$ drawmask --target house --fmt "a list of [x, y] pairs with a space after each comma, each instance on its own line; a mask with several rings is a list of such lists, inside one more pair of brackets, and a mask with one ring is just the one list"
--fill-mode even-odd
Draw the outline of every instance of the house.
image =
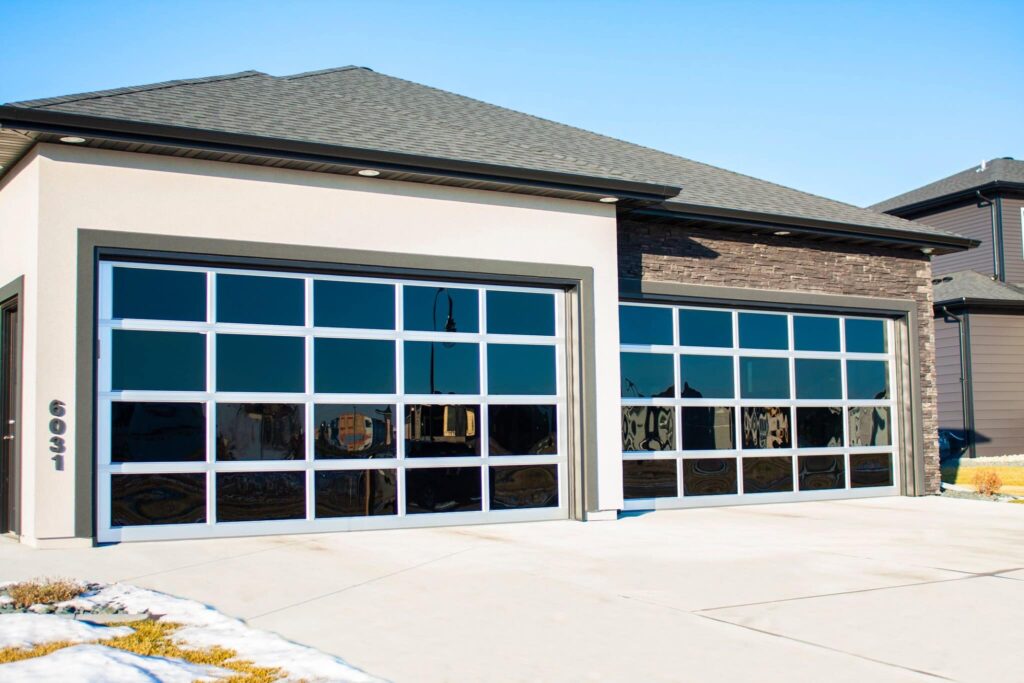
[[930, 258], [972, 247], [974, 240], [356, 67], [277, 77], [254, 71], [8, 104], [0, 108], [0, 278], [5, 326], [4, 529], [36, 546], [552, 519], [611, 520], [622, 510], [933, 493], [938, 487]]
[[945, 455], [993, 456], [1024, 453], [1024, 358], [1024, 229], [1024, 162], [1007, 157], [995, 159], [875, 205], [874, 209], [955, 232], [978, 241], [981, 246], [969, 251], [936, 255], [933, 260], [934, 302], [939, 423]]

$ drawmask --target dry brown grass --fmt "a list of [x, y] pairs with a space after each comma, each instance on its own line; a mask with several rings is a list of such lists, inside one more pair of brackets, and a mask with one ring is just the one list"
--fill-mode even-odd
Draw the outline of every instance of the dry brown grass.
[[[237, 673], [224, 680], [228, 683], [272, 683], [279, 680], [284, 674], [279, 668], [260, 667], [247, 660], [237, 659], [237, 651], [217, 646], [206, 648], [189, 648], [176, 643], [171, 637], [175, 631], [181, 628], [181, 624], [148, 620], [141, 620], [124, 624], [135, 630], [131, 634], [110, 639], [92, 642], [145, 656], [154, 656], [182, 660], [195, 664], [217, 666]], [[78, 644], [66, 641], [60, 641], [27, 648], [0, 648], [0, 664], [8, 663], [48, 655], [58, 650]]]
[[998, 472], [990, 468], [979, 468], [974, 474], [974, 484], [978, 492], [989, 497], [999, 492], [1003, 485], [1003, 482]]
[[53, 604], [73, 599], [85, 591], [85, 586], [73, 580], [58, 578], [42, 578], [29, 580], [12, 584], [6, 587], [6, 592], [12, 599], [16, 608], [25, 609], [36, 604]]

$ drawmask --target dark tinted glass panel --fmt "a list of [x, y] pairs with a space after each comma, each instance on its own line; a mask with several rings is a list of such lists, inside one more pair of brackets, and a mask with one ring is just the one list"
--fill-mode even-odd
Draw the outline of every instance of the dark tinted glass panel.
[[197, 321], [206, 321], [206, 273], [133, 268], [113, 268], [113, 318], [118, 319], [128, 318]]
[[846, 333], [846, 351], [864, 353], [883, 353], [887, 350], [885, 326], [884, 321], [880, 320], [846, 319], [845, 323]]
[[232, 473], [221, 472], [216, 474], [216, 492], [217, 522], [293, 519], [305, 518], [305, 474], [301, 472], [254, 472]]
[[792, 459], [788, 457], [755, 457], [743, 459], [744, 494], [793, 491]]
[[849, 407], [849, 437], [851, 446], [884, 446], [891, 445], [892, 431], [890, 409], [886, 407]]
[[305, 387], [304, 350], [304, 339], [296, 337], [218, 334], [216, 339], [217, 353], [217, 391], [282, 392], [303, 392]]
[[348, 458], [391, 458], [396, 456], [395, 439], [395, 406], [382, 404], [317, 404], [314, 408], [315, 442], [315, 457], [319, 459]]
[[838, 352], [840, 349], [839, 318], [794, 316], [794, 346], [796, 350], [805, 351], [817, 351]]
[[857, 488], [893, 486], [893, 478], [891, 454], [850, 454], [850, 466], [851, 488]]
[[821, 455], [817, 456], [799, 456], [798, 461], [798, 469], [799, 487], [800, 491], [816, 490], [839, 489], [845, 488], [845, 470], [844, 459], [842, 455]]
[[719, 458], [707, 459], [683, 459], [683, 487], [685, 496], [714, 495], [733, 494], [737, 493], [737, 471], [735, 459], [723, 459]]
[[406, 470], [406, 509], [408, 514], [457, 512], [462, 511], [478, 511], [482, 509], [481, 478], [481, 470], [477, 467], [464, 467], [462, 468], [445, 468], [411, 469]]
[[637, 499], [667, 497], [674, 497], [678, 496], [677, 471], [677, 464], [675, 460], [623, 460], [623, 472], [624, 494], [625, 499]]
[[488, 364], [488, 390], [489, 394], [514, 395], [554, 395], [556, 391], [556, 355], [554, 346], [494, 344], [489, 344], [487, 348]]
[[786, 407], [743, 407], [742, 411], [743, 449], [759, 449], [792, 448], [792, 435], [790, 419], [790, 409]]
[[675, 450], [675, 415], [674, 408], [667, 406], [627, 406], [622, 408], [622, 447], [624, 451], [654, 451]]
[[741, 398], [790, 398], [789, 375], [789, 360], [782, 358], [752, 358], [746, 357], [740, 359], [741, 389]]
[[693, 450], [730, 449], [735, 448], [734, 425], [734, 412], [732, 407], [698, 407], [684, 406], [682, 410], [682, 450]]
[[316, 280], [314, 284], [314, 322], [315, 326], [332, 327], [376, 329], [395, 329], [395, 289], [393, 285], [372, 283]]
[[680, 355], [680, 381], [682, 398], [734, 398], [734, 383], [733, 358], [726, 356]]
[[404, 326], [405, 330], [448, 332], [461, 332], [474, 333], [479, 332], [479, 307], [477, 290], [442, 287], [406, 286], [404, 287], [403, 304]]
[[487, 333], [497, 334], [555, 335], [554, 295], [545, 293], [531, 293], [496, 291], [487, 291]]
[[429, 457], [476, 456], [480, 455], [478, 430], [479, 420], [479, 406], [471, 405], [407, 405], [405, 409], [405, 451], [407, 457]]
[[137, 474], [125, 475], [115, 474], [111, 476], [111, 526], [205, 523], [206, 519], [206, 475], [201, 473], [182, 474]]
[[390, 340], [315, 338], [314, 343], [314, 379], [315, 391], [323, 393], [395, 393], [396, 382], [395, 342]]
[[841, 361], [837, 360], [813, 359], [795, 359], [796, 385], [796, 399], [842, 399]]
[[465, 343], [448, 344], [439, 342], [408, 342], [404, 342], [405, 381], [405, 392], [409, 394], [478, 394], [480, 390], [479, 348], [477, 344]]
[[216, 407], [216, 437], [217, 459], [223, 461], [267, 460], [296, 460], [305, 458], [304, 406], [300, 404], [250, 403], [243, 404], [220, 403]]
[[111, 462], [173, 462], [202, 461], [206, 458], [205, 435], [205, 405], [200, 403], [153, 403], [115, 402], [111, 405]]
[[112, 371], [111, 384], [113, 390], [164, 390], [201, 391], [205, 389], [206, 358], [205, 345], [205, 335], [192, 333], [117, 330], [112, 330]]
[[684, 346], [719, 347], [733, 347], [732, 320], [732, 314], [728, 312], [691, 309], [680, 309], [679, 314], [680, 344]]
[[512, 455], [555, 454], [557, 450], [556, 409], [555, 405], [490, 405], [489, 410], [489, 455]]
[[826, 447], [843, 447], [843, 410], [839, 407], [797, 407], [796, 411], [798, 443], [796, 447], [803, 448]]
[[673, 356], [669, 354], [631, 353], [620, 353], [620, 382], [621, 396], [629, 398], [656, 397], [673, 397], [675, 390], [673, 378], [674, 373]]
[[849, 360], [847, 364], [847, 373], [848, 395], [849, 399], [883, 399], [888, 398], [888, 364], [884, 361], [861, 361]]
[[788, 325], [786, 316], [775, 314], [751, 313], [739, 313], [739, 333], [740, 347], [744, 348], [767, 349], [788, 349]]
[[673, 344], [672, 315], [672, 309], [666, 308], [620, 305], [619, 310], [620, 344], [646, 344], [669, 345]]
[[489, 467], [490, 489], [490, 509], [495, 510], [554, 507], [558, 507], [558, 482], [557, 465], [533, 465], [529, 466]]
[[216, 280], [216, 320], [222, 322], [285, 325], [303, 325], [305, 321], [304, 290], [304, 281], [300, 279], [257, 276], [219, 274]]
[[315, 473], [315, 513], [317, 518], [387, 515], [397, 515], [397, 475], [395, 470], [353, 470], [351, 471], [321, 471]]

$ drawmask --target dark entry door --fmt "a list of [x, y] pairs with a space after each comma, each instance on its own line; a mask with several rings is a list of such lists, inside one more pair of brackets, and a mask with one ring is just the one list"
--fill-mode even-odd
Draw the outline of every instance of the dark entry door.
[[19, 388], [18, 317], [19, 313], [18, 302], [16, 298], [0, 304], [0, 433], [3, 437], [0, 441], [0, 533], [17, 532], [20, 519], [18, 507], [18, 481], [17, 424]]

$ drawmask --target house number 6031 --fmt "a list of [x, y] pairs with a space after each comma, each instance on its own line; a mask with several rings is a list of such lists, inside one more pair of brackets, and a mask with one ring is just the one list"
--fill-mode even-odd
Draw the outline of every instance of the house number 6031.
[[66, 407], [63, 401], [57, 400], [52, 400], [49, 405], [49, 410], [51, 417], [49, 424], [49, 430], [51, 434], [49, 450], [52, 454], [51, 459], [54, 462], [56, 470], [64, 470], [64, 460], [67, 448], [64, 436], [67, 430], [67, 424], [63, 418], [66, 414]]

